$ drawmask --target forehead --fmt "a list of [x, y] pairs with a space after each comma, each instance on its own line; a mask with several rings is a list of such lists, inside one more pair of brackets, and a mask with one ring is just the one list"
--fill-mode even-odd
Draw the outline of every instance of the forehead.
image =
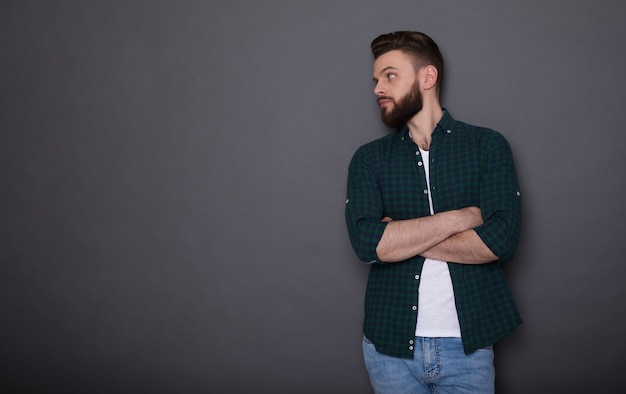
[[380, 74], [388, 69], [393, 69], [402, 71], [409, 70], [413, 70], [413, 60], [410, 56], [399, 50], [392, 50], [381, 55], [374, 61], [373, 70], [375, 76]]

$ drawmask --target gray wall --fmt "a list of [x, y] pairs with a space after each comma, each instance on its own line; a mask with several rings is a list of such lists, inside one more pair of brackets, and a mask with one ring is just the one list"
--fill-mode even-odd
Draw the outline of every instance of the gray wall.
[[626, 371], [622, 357], [626, 352], [624, 305], [626, 267], [622, 241], [626, 231], [623, 116], [626, 96], [625, 3], [618, 1], [329, 1], [143, 1], [1, 1], [0, 6], [0, 308], [0, 386], [18, 392], [217, 392], [342, 393], [371, 392], [360, 352], [362, 308], [367, 268], [357, 260], [348, 242], [343, 216], [347, 164], [358, 146], [385, 134], [372, 92], [370, 42], [377, 34], [406, 29], [425, 31], [439, 43], [449, 66], [443, 102], [455, 118], [500, 130], [512, 145], [525, 198], [524, 227], [517, 257], [507, 265], [507, 275], [526, 323], [496, 347], [498, 392], [507, 393], [602, 392], [619, 386]]

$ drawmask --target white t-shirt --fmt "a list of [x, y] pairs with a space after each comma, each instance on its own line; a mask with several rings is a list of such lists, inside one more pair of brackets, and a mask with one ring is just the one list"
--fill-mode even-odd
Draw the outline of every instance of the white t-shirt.
[[[418, 290], [419, 294], [418, 314], [415, 335], [423, 337], [457, 337], [461, 336], [452, 283], [447, 263], [439, 260], [425, 259], [421, 275], [420, 285]], [[429, 151], [425, 151], [420, 148], [423, 163], [428, 187], [428, 194], [431, 216], [434, 212], [430, 188], [429, 165]]]

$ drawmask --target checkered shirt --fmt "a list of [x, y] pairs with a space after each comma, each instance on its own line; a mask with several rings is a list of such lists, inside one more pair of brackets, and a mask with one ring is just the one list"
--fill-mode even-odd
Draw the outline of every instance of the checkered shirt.
[[[455, 121], [446, 110], [433, 133], [430, 148], [430, 179], [434, 213], [472, 206], [480, 207], [485, 223], [474, 229], [480, 238], [500, 260], [485, 264], [470, 264], [448, 263], [465, 352], [470, 353], [476, 349], [492, 344], [502, 337], [510, 334], [522, 321], [502, 271], [501, 262], [513, 257], [520, 233], [521, 211], [521, 197], [511, 150], [505, 138], [496, 131]], [[395, 357], [412, 358], [418, 302], [418, 290], [424, 258], [417, 255], [400, 263], [387, 263], [380, 261], [376, 253], [376, 247], [387, 224], [380, 221], [385, 216], [396, 220], [409, 219], [430, 215], [427, 187], [423, 162], [418, 147], [410, 138], [407, 126], [360, 147], [352, 158], [349, 169], [345, 216], [351, 243], [359, 258], [370, 265], [365, 304], [364, 335], [374, 343], [379, 352]]]

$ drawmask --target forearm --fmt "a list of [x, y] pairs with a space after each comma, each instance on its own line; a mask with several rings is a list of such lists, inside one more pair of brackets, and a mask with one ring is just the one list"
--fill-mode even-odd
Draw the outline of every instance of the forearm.
[[434, 259], [443, 261], [460, 263], [465, 264], [481, 264], [491, 262], [499, 259], [485, 244], [474, 230], [470, 229], [453, 235], [447, 238], [441, 242], [422, 252], [421, 255], [426, 258]]
[[421, 254], [439, 244], [454, 235], [481, 223], [480, 210], [474, 207], [459, 210], [443, 212], [430, 216], [406, 220], [393, 221], [389, 218], [382, 219], [388, 223], [376, 248], [376, 252], [380, 260], [386, 262], [399, 262]]

